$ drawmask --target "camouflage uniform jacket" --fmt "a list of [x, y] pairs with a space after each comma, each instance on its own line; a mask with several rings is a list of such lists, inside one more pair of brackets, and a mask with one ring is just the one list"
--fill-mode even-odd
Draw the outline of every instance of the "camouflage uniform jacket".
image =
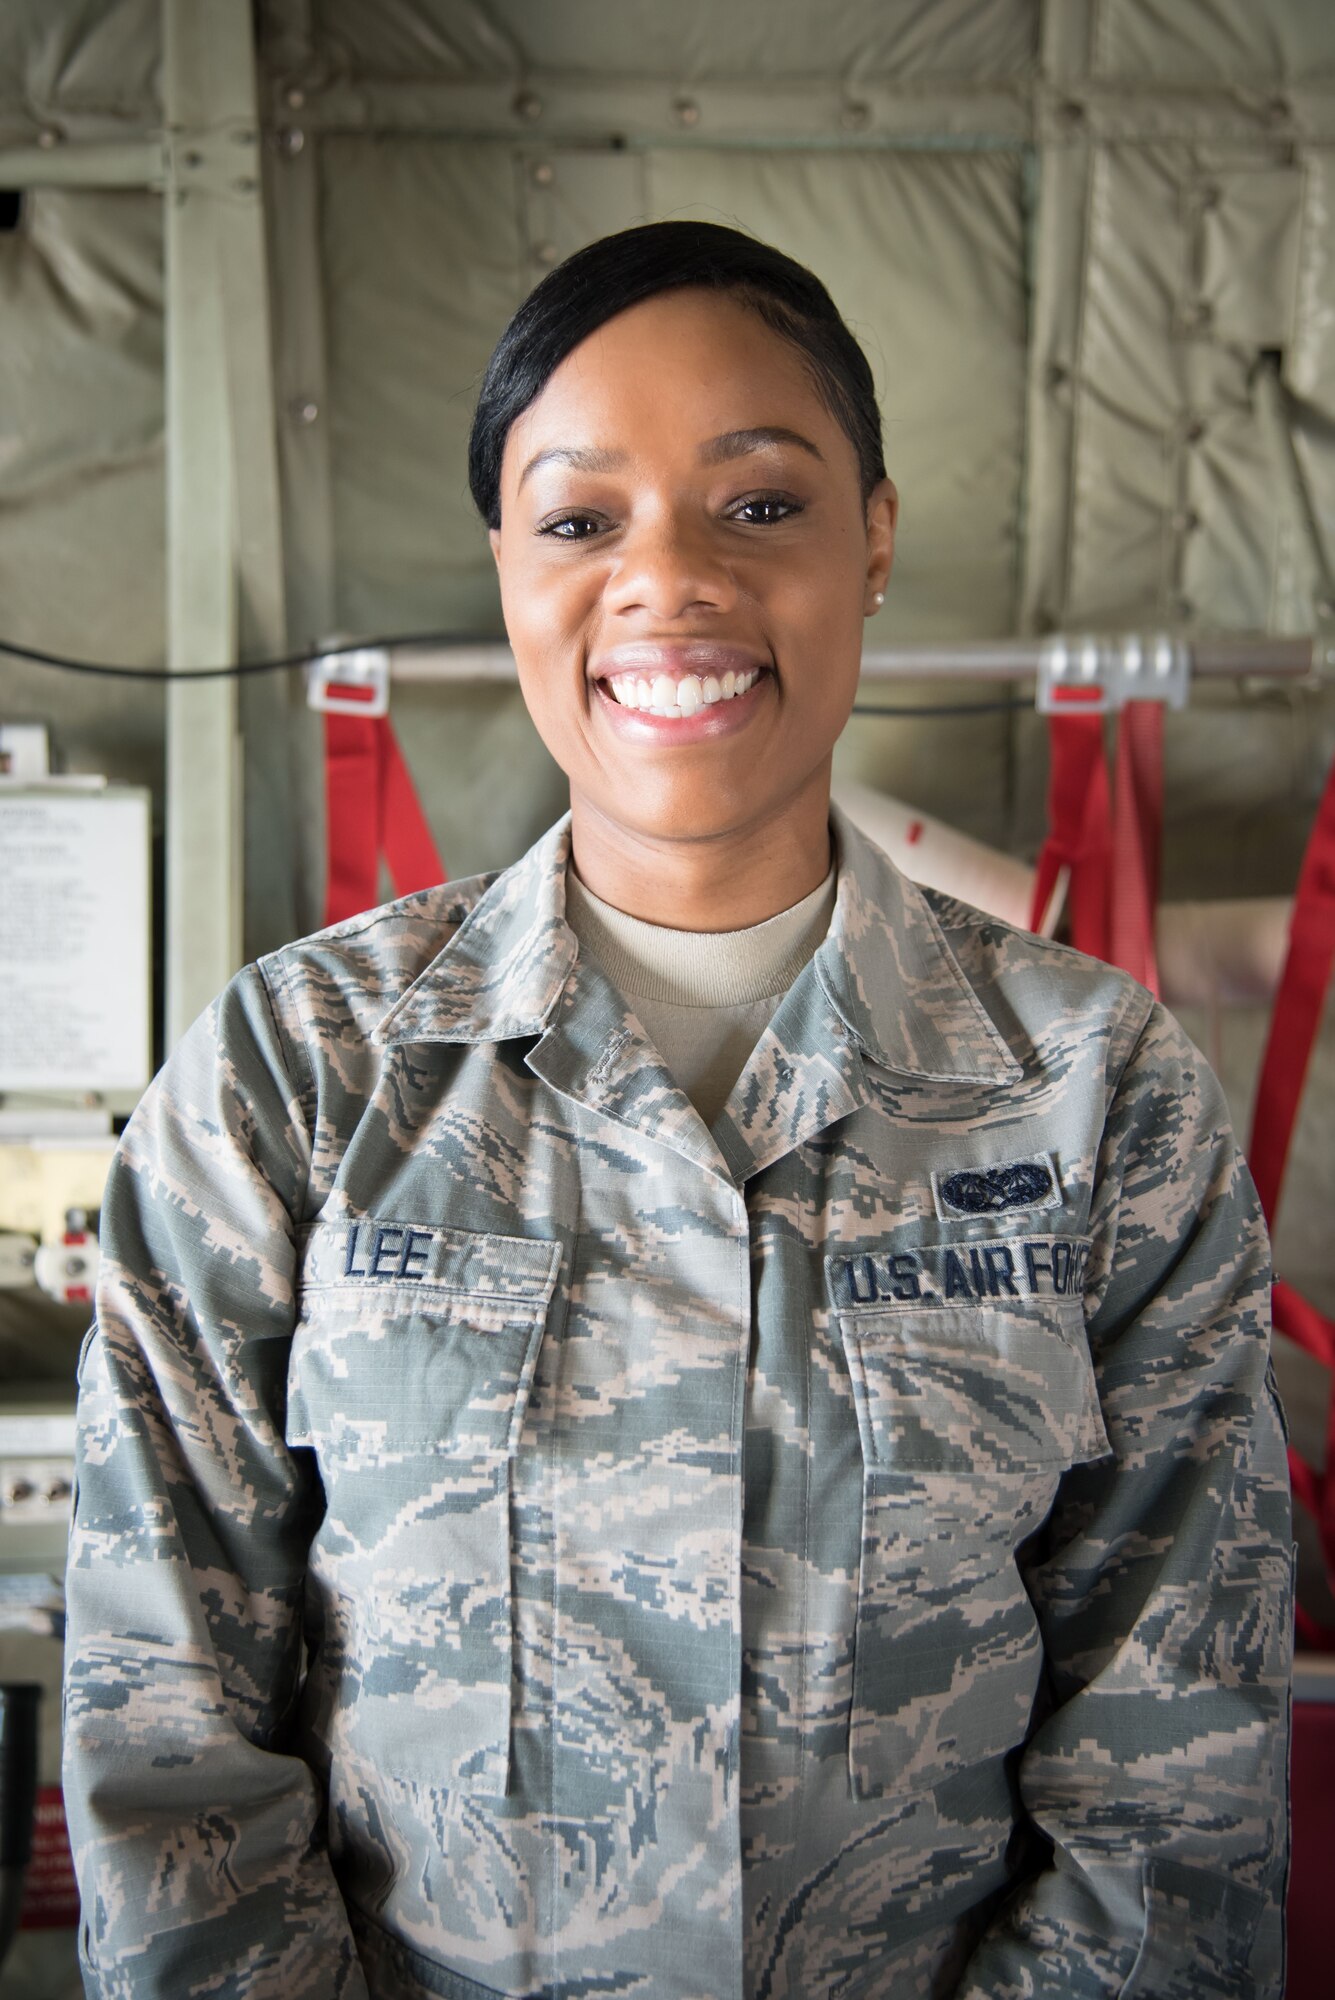
[[505, 873], [412, 896], [281, 951], [242, 973], [182, 1042], [128, 1128], [106, 1199], [99, 1329], [83, 1362], [79, 1493], [68, 1583], [67, 1788], [85, 1908], [86, 1981], [102, 1999], [621, 1996], [668, 2000], [1279, 1994], [1291, 1557], [1282, 1434], [1267, 1370], [1268, 1244], [1216, 1082], [1175, 1023], [1126, 976], [913, 886], [837, 815], [838, 897], [830, 934], [787, 994], [711, 1133], [563, 920], [567, 822]]

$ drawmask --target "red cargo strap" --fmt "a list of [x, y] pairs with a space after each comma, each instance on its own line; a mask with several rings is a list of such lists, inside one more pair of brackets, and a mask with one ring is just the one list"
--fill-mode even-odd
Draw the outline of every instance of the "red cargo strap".
[[1110, 805], [1101, 716], [1051, 715], [1049, 725], [1048, 833], [1038, 859], [1030, 926], [1039, 929], [1064, 869], [1068, 874], [1067, 906], [1070, 914], [1071, 940], [1077, 949], [1106, 958], [1108, 942], [1108, 862], [1111, 849]]
[[397, 893], [405, 895], [448, 879], [388, 716], [362, 717], [330, 712], [325, 715], [327, 855], [325, 924], [332, 924], [373, 907], [378, 900], [379, 860], [383, 854]]
[[1038, 860], [1030, 927], [1039, 929], [1063, 869], [1069, 873], [1067, 904], [1073, 946], [1125, 969], [1153, 991], [1158, 990], [1154, 940], [1162, 824], [1162, 706], [1158, 703], [1128, 703], [1119, 716], [1115, 787], [1110, 795], [1101, 716], [1072, 714], [1050, 716], [1049, 831]]
[[1335, 764], [1328, 776], [1299, 875], [1287, 954], [1260, 1073], [1248, 1161], [1271, 1226], [1278, 1210], [1285, 1166], [1309, 1061], [1320, 1023], [1335, 956]]
[[[1248, 1160], [1269, 1225], [1274, 1229], [1287, 1160], [1309, 1062], [1318, 1033], [1335, 958], [1335, 765], [1331, 766], [1299, 875], [1286, 958], [1258, 1079]], [[1326, 1471], [1320, 1474], [1291, 1450], [1289, 1455], [1294, 1497], [1317, 1519], [1327, 1576], [1335, 1589], [1335, 1383], [1327, 1422]], [[1284, 1281], [1276, 1281], [1273, 1296], [1275, 1326], [1326, 1367], [1335, 1369], [1335, 1322], [1320, 1312]], [[1335, 1628], [1324, 1628], [1299, 1608], [1298, 1635], [1307, 1645], [1335, 1652]]]

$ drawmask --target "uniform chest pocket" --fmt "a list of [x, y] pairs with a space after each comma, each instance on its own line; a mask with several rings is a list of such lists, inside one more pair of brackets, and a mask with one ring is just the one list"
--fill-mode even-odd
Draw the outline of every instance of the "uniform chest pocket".
[[339, 1683], [327, 1689], [328, 1727], [346, 1734], [345, 1752], [371, 1760], [381, 1772], [492, 1795], [505, 1792], [509, 1759], [513, 1663], [512, 1461], [522, 1432], [560, 1257], [559, 1244], [395, 1223], [319, 1225], [305, 1245], [301, 1310], [289, 1360], [287, 1442], [314, 1450], [326, 1491], [326, 1514], [311, 1552], [311, 1573]]
[[844, 1310], [839, 1318], [857, 1416], [863, 1463], [862, 1530], [849, 1743], [850, 1784], [856, 1797], [929, 1789], [960, 1769], [1003, 1755], [1026, 1733], [1042, 1654], [1036, 1622], [1014, 1560], [1015, 1547], [1046, 1517], [1063, 1471], [1108, 1451], [1079, 1300], [1028, 1302], [1014, 1310], [983, 1305]]

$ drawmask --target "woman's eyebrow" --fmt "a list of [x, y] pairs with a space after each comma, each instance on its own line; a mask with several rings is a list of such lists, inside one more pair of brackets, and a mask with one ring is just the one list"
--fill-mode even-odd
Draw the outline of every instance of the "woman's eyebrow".
[[722, 463], [774, 445], [790, 444], [799, 447], [823, 463], [823, 455], [813, 442], [791, 429], [783, 426], [761, 426], [727, 432], [708, 441], [700, 447], [697, 455], [701, 463], [711, 465]]
[[[717, 436], [700, 445], [697, 455], [699, 462], [706, 465], [720, 464], [775, 445], [791, 444], [799, 447], [823, 463], [823, 455], [814, 443], [792, 429], [781, 426], [761, 426], [735, 430]], [[541, 451], [530, 460], [521, 473], [516, 491], [520, 490], [530, 475], [544, 464], [555, 462], [568, 465], [578, 470], [597, 473], [615, 470], [626, 462], [627, 453], [595, 447], [555, 446]]]
[[557, 446], [544, 449], [534, 456], [522, 470], [516, 491], [521, 489], [530, 474], [546, 463], [557, 462], [569, 465], [578, 470], [593, 472], [609, 471], [624, 463], [627, 455], [622, 452], [593, 447]]

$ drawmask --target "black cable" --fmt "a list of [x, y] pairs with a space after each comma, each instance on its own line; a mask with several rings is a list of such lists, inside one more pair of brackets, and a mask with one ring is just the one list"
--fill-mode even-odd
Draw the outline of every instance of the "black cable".
[[[155, 682], [194, 681], [236, 678], [305, 667], [317, 658], [362, 650], [388, 650], [396, 647], [459, 643], [457, 633], [425, 632], [374, 637], [320, 649], [308, 649], [281, 657], [192, 670], [155, 669], [81, 660], [0, 639], [0, 651], [41, 666], [88, 675]], [[996, 700], [935, 705], [854, 705], [853, 715], [896, 718], [939, 718], [1007, 712], [1032, 707], [1032, 701], [1013, 697]]]
[[154, 669], [80, 660], [0, 639], [0, 651], [35, 664], [88, 675], [159, 682], [236, 678], [303, 667], [318, 658], [364, 650], [390, 649], [401, 646], [458, 643], [458, 633], [431, 632], [372, 637], [341, 645], [310, 648], [281, 657], [192, 670]]

